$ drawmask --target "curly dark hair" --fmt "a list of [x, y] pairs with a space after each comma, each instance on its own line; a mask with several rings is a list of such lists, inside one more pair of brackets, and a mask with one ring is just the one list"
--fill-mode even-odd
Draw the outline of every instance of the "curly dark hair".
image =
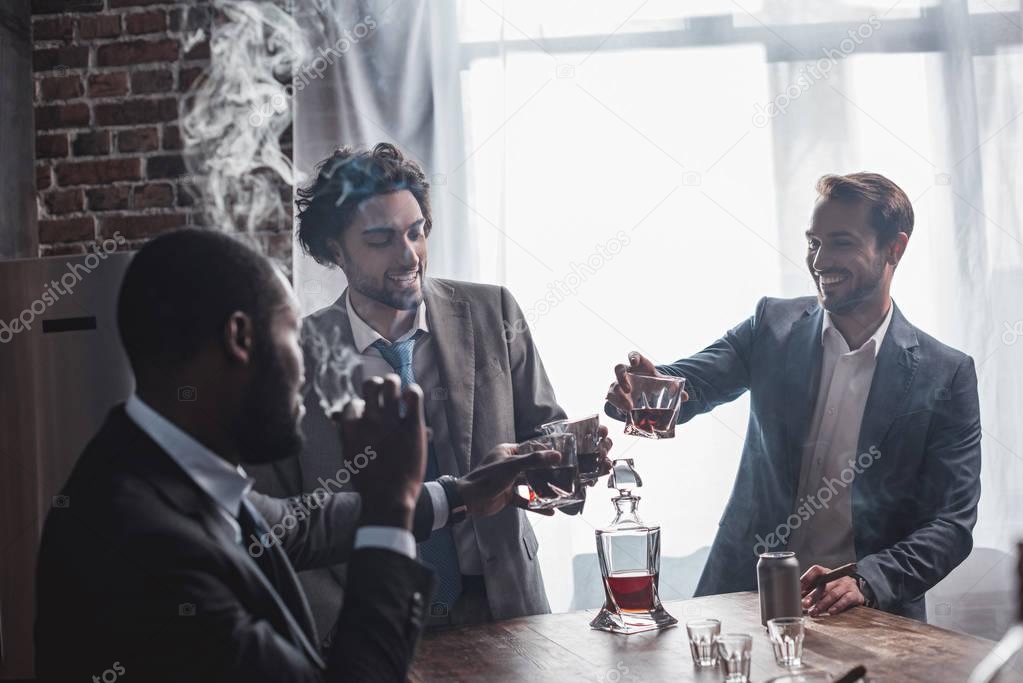
[[397, 147], [389, 143], [379, 143], [370, 150], [343, 146], [318, 165], [315, 181], [306, 187], [297, 189], [298, 237], [303, 249], [322, 265], [335, 265], [333, 256], [327, 245], [327, 239], [338, 239], [349, 224], [359, 204], [364, 200], [374, 196], [408, 189], [417, 200], [425, 220], [424, 233], [428, 236], [432, 227], [432, 216], [429, 192], [430, 184], [421, 166], [411, 159], [407, 159]]

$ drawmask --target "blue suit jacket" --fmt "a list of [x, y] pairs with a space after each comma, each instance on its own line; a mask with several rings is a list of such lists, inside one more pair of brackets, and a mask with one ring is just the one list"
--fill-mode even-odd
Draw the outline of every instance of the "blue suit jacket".
[[[971, 357], [943, 344], [911, 325], [896, 306], [880, 350], [862, 421], [857, 453], [881, 454], [850, 483], [857, 571], [868, 581], [880, 609], [923, 620], [925, 616], [924, 594], [970, 554], [980, 492], [981, 431], [975, 366]], [[686, 377], [690, 398], [680, 410], [679, 424], [750, 391], [751, 405], [746, 439], [736, 479], [695, 594], [702, 595], [756, 589], [757, 552], [785, 549], [777, 531], [795, 511], [803, 443], [807, 437], [819, 383], [823, 310], [814, 296], [791, 299], [761, 298], [753, 315], [698, 354], [658, 368], [662, 373]]]

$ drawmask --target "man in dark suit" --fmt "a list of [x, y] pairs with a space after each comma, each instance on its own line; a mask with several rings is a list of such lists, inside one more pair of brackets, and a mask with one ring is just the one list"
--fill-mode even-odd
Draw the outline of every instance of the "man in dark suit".
[[[431, 494], [441, 519], [449, 504], [435, 479], [465, 474], [480, 464], [493, 443], [521, 442], [538, 434], [541, 424], [565, 417], [515, 299], [504, 287], [427, 277], [428, 241], [432, 226], [429, 183], [422, 169], [391, 144], [382, 143], [370, 150], [341, 149], [322, 163], [312, 184], [298, 191], [298, 237], [305, 250], [322, 264], [342, 268], [349, 285], [334, 304], [307, 317], [303, 333], [319, 333], [321, 345], [353, 349], [354, 378], [395, 371], [423, 387], [427, 422], [432, 431], [425, 489]], [[468, 623], [550, 612], [537, 558], [538, 542], [523, 512], [510, 507], [490, 517], [461, 519], [420, 545], [420, 556], [439, 573], [438, 589], [430, 606], [431, 624]], [[290, 495], [313, 490], [337, 473], [342, 458], [316, 392], [317, 367], [308, 367], [306, 374], [314, 385], [307, 393], [307, 412], [302, 426], [309, 440], [300, 458], [255, 473], [258, 490]], [[320, 630], [329, 631], [343, 596], [343, 567], [302, 573]], [[611, 442], [605, 438], [601, 447], [606, 454]]]
[[802, 587], [835, 566], [856, 561], [858, 575], [831, 582], [803, 599], [811, 615], [830, 614], [861, 604], [924, 620], [924, 594], [970, 554], [980, 492], [981, 435], [976, 374], [972, 358], [945, 345], [910, 324], [890, 297], [891, 282], [913, 230], [913, 209], [904, 192], [888, 179], [872, 173], [822, 177], [807, 239], [807, 264], [818, 290], [817, 297], [760, 300], [753, 315], [698, 354], [659, 367], [634, 352], [628, 365], [619, 365], [608, 395], [607, 413], [620, 419], [632, 403], [630, 373], [685, 376], [690, 396], [677, 418], [680, 424], [750, 391], [751, 406], [746, 440], [734, 487], [697, 589], [698, 595], [755, 589], [758, 553], [794, 550], [803, 568]]
[[[303, 361], [299, 341], [299, 316], [289, 284], [265, 258], [229, 235], [186, 229], [156, 238], [136, 255], [125, 276], [118, 302], [118, 327], [136, 379], [136, 394], [115, 409], [80, 458], [45, 524], [37, 568], [36, 669], [41, 680], [62, 682], [124, 676], [143, 681], [405, 681], [432, 584], [431, 572], [415, 561], [413, 531], [424, 540], [433, 526], [432, 505], [420, 492], [427, 451], [421, 391], [413, 385], [400, 392], [396, 375], [366, 381], [365, 408], [350, 404], [342, 421], [343, 439], [361, 473], [358, 492], [283, 500], [257, 494], [241, 466], [295, 455], [303, 443], [299, 426]], [[514, 481], [524, 467], [557, 461], [552, 451], [515, 456], [511, 447], [494, 449], [487, 465], [452, 484], [471, 513], [487, 514], [512, 501]], [[322, 653], [307, 601], [294, 570], [349, 561], [348, 598], [340, 611], [336, 645]]]

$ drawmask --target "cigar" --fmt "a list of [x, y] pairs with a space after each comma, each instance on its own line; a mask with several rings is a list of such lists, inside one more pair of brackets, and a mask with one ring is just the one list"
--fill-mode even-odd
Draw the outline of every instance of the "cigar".
[[832, 571], [816, 577], [801, 595], [804, 597], [816, 589], [821, 587], [834, 580], [844, 577], [856, 574], [856, 562], [843, 565]]

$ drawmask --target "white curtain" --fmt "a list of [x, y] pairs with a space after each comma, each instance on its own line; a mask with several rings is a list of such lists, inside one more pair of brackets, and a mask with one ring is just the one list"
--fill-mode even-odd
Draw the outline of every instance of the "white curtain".
[[[430, 3], [429, 13], [413, 0], [396, 0], [383, 16], [417, 20], [430, 45], [432, 171], [445, 179], [433, 189], [439, 208], [431, 244], [432, 274], [506, 284], [522, 305], [563, 407], [573, 416], [600, 410], [615, 364], [634, 348], [662, 363], [695, 352], [751, 313], [759, 296], [796, 296], [814, 293], [804, 262], [806, 229], [819, 175], [867, 170], [883, 173], [899, 184], [915, 203], [916, 229], [895, 280], [894, 297], [909, 320], [937, 338], [972, 355], [978, 365], [984, 434], [983, 490], [974, 557], [956, 580], [931, 595], [932, 619], [950, 627], [996, 635], [1012, 613], [1004, 607], [989, 629], [976, 629], [968, 614], [984, 591], [1011, 593], [1009, 549], [1022, 535], [1019, 488], [1023, 479], [1023, 221], [1019, 201], [1023, 97], [1019, 80], [1023, 26], [1019, 1], [845, 2], [610, 0], [463, 0]], [[662, 593], [672, 598], [690, 595], [731, 487], [745, 433], [749, 402], [744, 398], [684, 425], [673, 441], [649, 442], [624, 436], [614, 422], [615, 455], [633, 457], [645, 480], [642, 516], [662, 524]], [[610, 490], [594, 489], [582, 518], [536, 518], [543, 571], [554, 610], [594, 606], [601, 596], [592, 531], [611, 519]], [[422, 115], [401, 97], [405, 82], [368, 84], [392, 95], [395, 117]], [[299, 99], [296, 139], [327, 146]], [[358, 143], [387, 138], [386, 132], [360, 122]], [[308, 144], [298, 143], [298, 162], [306, 164]], [[572, 289], [553, 305], [545, 294]]]

